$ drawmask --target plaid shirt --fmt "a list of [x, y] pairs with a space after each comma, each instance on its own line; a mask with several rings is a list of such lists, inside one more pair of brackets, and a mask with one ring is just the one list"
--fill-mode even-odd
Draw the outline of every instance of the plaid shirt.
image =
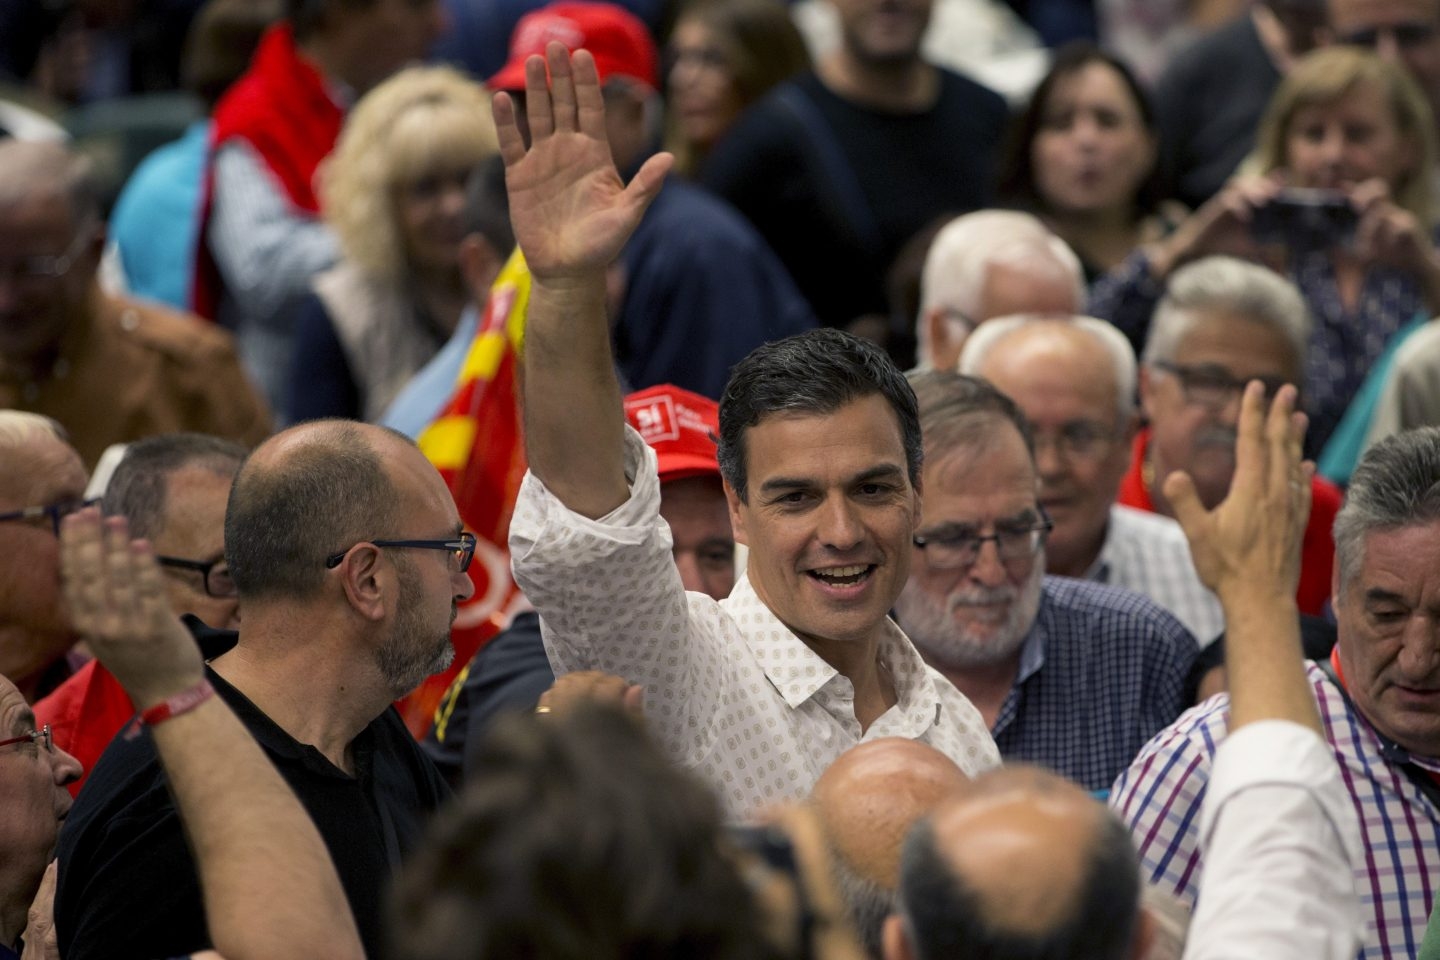
[[[1365, 856], [1354, 877], [1365, 910], [1368, 928], [1359, 960], [1409, 960], [1417, 954], [1428, 921], [1436, 884], [1440, 882], [1440, 814], [1405, 775], [1382, 756], [1380, 741], [1365, 719], [1350, 711], [1340, 692], [1313, 663], [1309, 668], [1327, 737], [1359, 819]], [[1116, 783], [1109, 802], [1130, 829], [1150, 881], [1193, 905], [1203, 865], [1199, 847], [1199, 815], [1217, 745], [1227, 735], [1228, 696], [1220, 695], [1191, 710], [1151, 741]]]
[[1023, 646], [1017, 680], [1003, 704], [991, 733], [1005, 760], [1032, 762], [1052, 769], [1091, 790], [1105, 790], [1152, 736], [1184, 710], [1186, 679], [1198, 651], [1195, 640], [1173, 616], [1136, 592], [1072, 579], [1046, 576], [1036, 618]]

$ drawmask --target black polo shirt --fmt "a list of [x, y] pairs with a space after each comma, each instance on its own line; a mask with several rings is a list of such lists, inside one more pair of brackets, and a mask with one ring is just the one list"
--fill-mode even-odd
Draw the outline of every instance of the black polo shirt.
[[[64, 824], [58, 847], [60, 878], [54, 904], [61, 954], [70, 960], [176, 957], [211, 947], [197, 873], [149, 731], [131, 740], [118, 736], [101, 757]], [[383, 902], [388, 879], [404, 857], [418, 846], [425, 821], [451, 795], [447, 786], [390, 707], [352, 743], [356, 777], [339, 770], [315, 748], [296, 741], [207, 666], [207, 678], [259, 742], [312, 817], [333, 858], [369, 956], [381, 955]]]

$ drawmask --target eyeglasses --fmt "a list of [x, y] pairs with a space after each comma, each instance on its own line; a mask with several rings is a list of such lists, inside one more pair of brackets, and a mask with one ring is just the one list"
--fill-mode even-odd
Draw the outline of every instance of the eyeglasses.
[[1382, 35], [1388, 33], [1398, 48], [1405, 49], [1419, 47], [1430, 41], [1436, 33], [1436, 24], [1421, 21], [1400, 23], [1381, 27], [1369, 27], [1354, 31], [1336, 39], [1342, 44], [1374, 49], [1378, 44]]
[[979, 535], [964, 529], [943, 530], [936, 533], [917, 535], [913, 538], [913, 545], [922, 550], [929, 568], [938, 570], [969, 569], [978, 559], [985, 542], [994, 542], [1001, 563], [1015, 563], [1031, 559], [1037, 554], [1053, 527], [1053, 522], [1041, 507], [1038, 521], [1024, 522], [1018, 525], [997, 524], [993, 535]]
[[0, 747], [26, 742], [36, 743], [44, 746], [47, 752], [54, 753], [53, 739], [50, 724], [45, 724], [41, 728], [17, 737], [0, 740]]
[[199, 572], [202, 576], [203, 588], [206, 595], [215, 598], [235, 598], [238, 594], [238, 590], [231, 576], [223, 556], [208, 562], [204, 562], [168, 556], [156, 556], [157, 562], [163, 566]]
[[1094, 421], [1083, 420], [1066, 423], [1055, 433], [1032, 432], [1037, 455], [1047, 446], [1052, 446], [1057, 455], [1068, 460], [1087, 460], [1100, 456], [1116, 437], [1116, 431]]
[[[477, 541], [473, 533], [463, 532], [458, 539], [446, 540], [374, 540], [366, 541], [375, 547], [442, 550], [451, 552], [453, 560], [458, 562], [460, 572], [466, 572], [472, 561]], [[341, 563], [351, 548], [329, 556], [326, 560], [326, 569], [333, 569]]]
[[33, 523], [47, 517], [55, 536], [59, 536], [61, 523], [64, 518], [101, 502], [100, 498], [88, 498], [88, 499], [68, 501], [49, 505], [28, 507], [0, 514], [0, 522], [26, 522]]
[[95, 231], [93, 225], [87, 225], [78, 231], [65, 252], [59, 255], [43, 255], [17, 258], [10, 260], [0, 260], [0, 278], [10, 277], [18, 281], [39, 281], [55, 279], [65, 275], [75, 264], [87, 243], [94, 237]]
[[1222, 410], [1238, 398], [1251, 380], [1258, 380], [1262, 383], [1267, 404], [1288, 381], [1281, 377], [1263, 376], [1237, 378], [1221, 367], [1210, 365], [1189, 366], [1162, 361], [1154, 361], [1151, 366], [1177, 376], [1186, 402], [1205, 407], [1213, 411]]

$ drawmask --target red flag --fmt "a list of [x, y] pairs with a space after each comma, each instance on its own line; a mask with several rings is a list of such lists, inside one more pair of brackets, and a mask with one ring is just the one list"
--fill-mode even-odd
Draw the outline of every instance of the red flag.
[[418, 445], [445, 478], [466, 528], [477, 535], [477, 549], [469, 572], [476, 594], [461, 606], [451, 633], [456, 657], [450, 669], [430, 677], [396, 705], [416, 739], [424, 737], [433, 723], [444, 723], [443, 711], [437, 716], [445, 691], [464, 670], [478, 649], [507, 623], [520, 594], [511, 577], [508, 549], [508, 527], [526, 466], [516, 383], [531, 276], [517, 249], [494, 283], [479, 327], [462, 366], [453, 395], [432, 424], [420, 433]]

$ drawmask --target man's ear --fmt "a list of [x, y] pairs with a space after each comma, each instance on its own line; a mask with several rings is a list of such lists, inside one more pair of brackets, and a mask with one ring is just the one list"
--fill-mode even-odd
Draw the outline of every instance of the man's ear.
[[334, 572], [340, 575], [346, 598], [352, 609], [364, 619], [377, 622], [385, 618], [391, 599], [390, 595], [397, 586], [392, 568], [384, 564], [381, 549], [369, 543], [361, 543], [349, 551]]
[[1146, 365], [1141, 365], [1138, 370], [1137, 385], [1141, 411], [1147, 421], [1153, 422], [1154, 416], [1152, 408], [1153, 392], [1150, 369]]
[[882, 929], [882, 960], [914, 960], [915, 955], [902, 916], [893, 913], [884, 922]]
[[749, 541], [742, 509], [745, 505], [728, 479], [723, 479], [722, 483], [727, 503], [727, 508], [734, 537], [737, 543], [749, 546]]

